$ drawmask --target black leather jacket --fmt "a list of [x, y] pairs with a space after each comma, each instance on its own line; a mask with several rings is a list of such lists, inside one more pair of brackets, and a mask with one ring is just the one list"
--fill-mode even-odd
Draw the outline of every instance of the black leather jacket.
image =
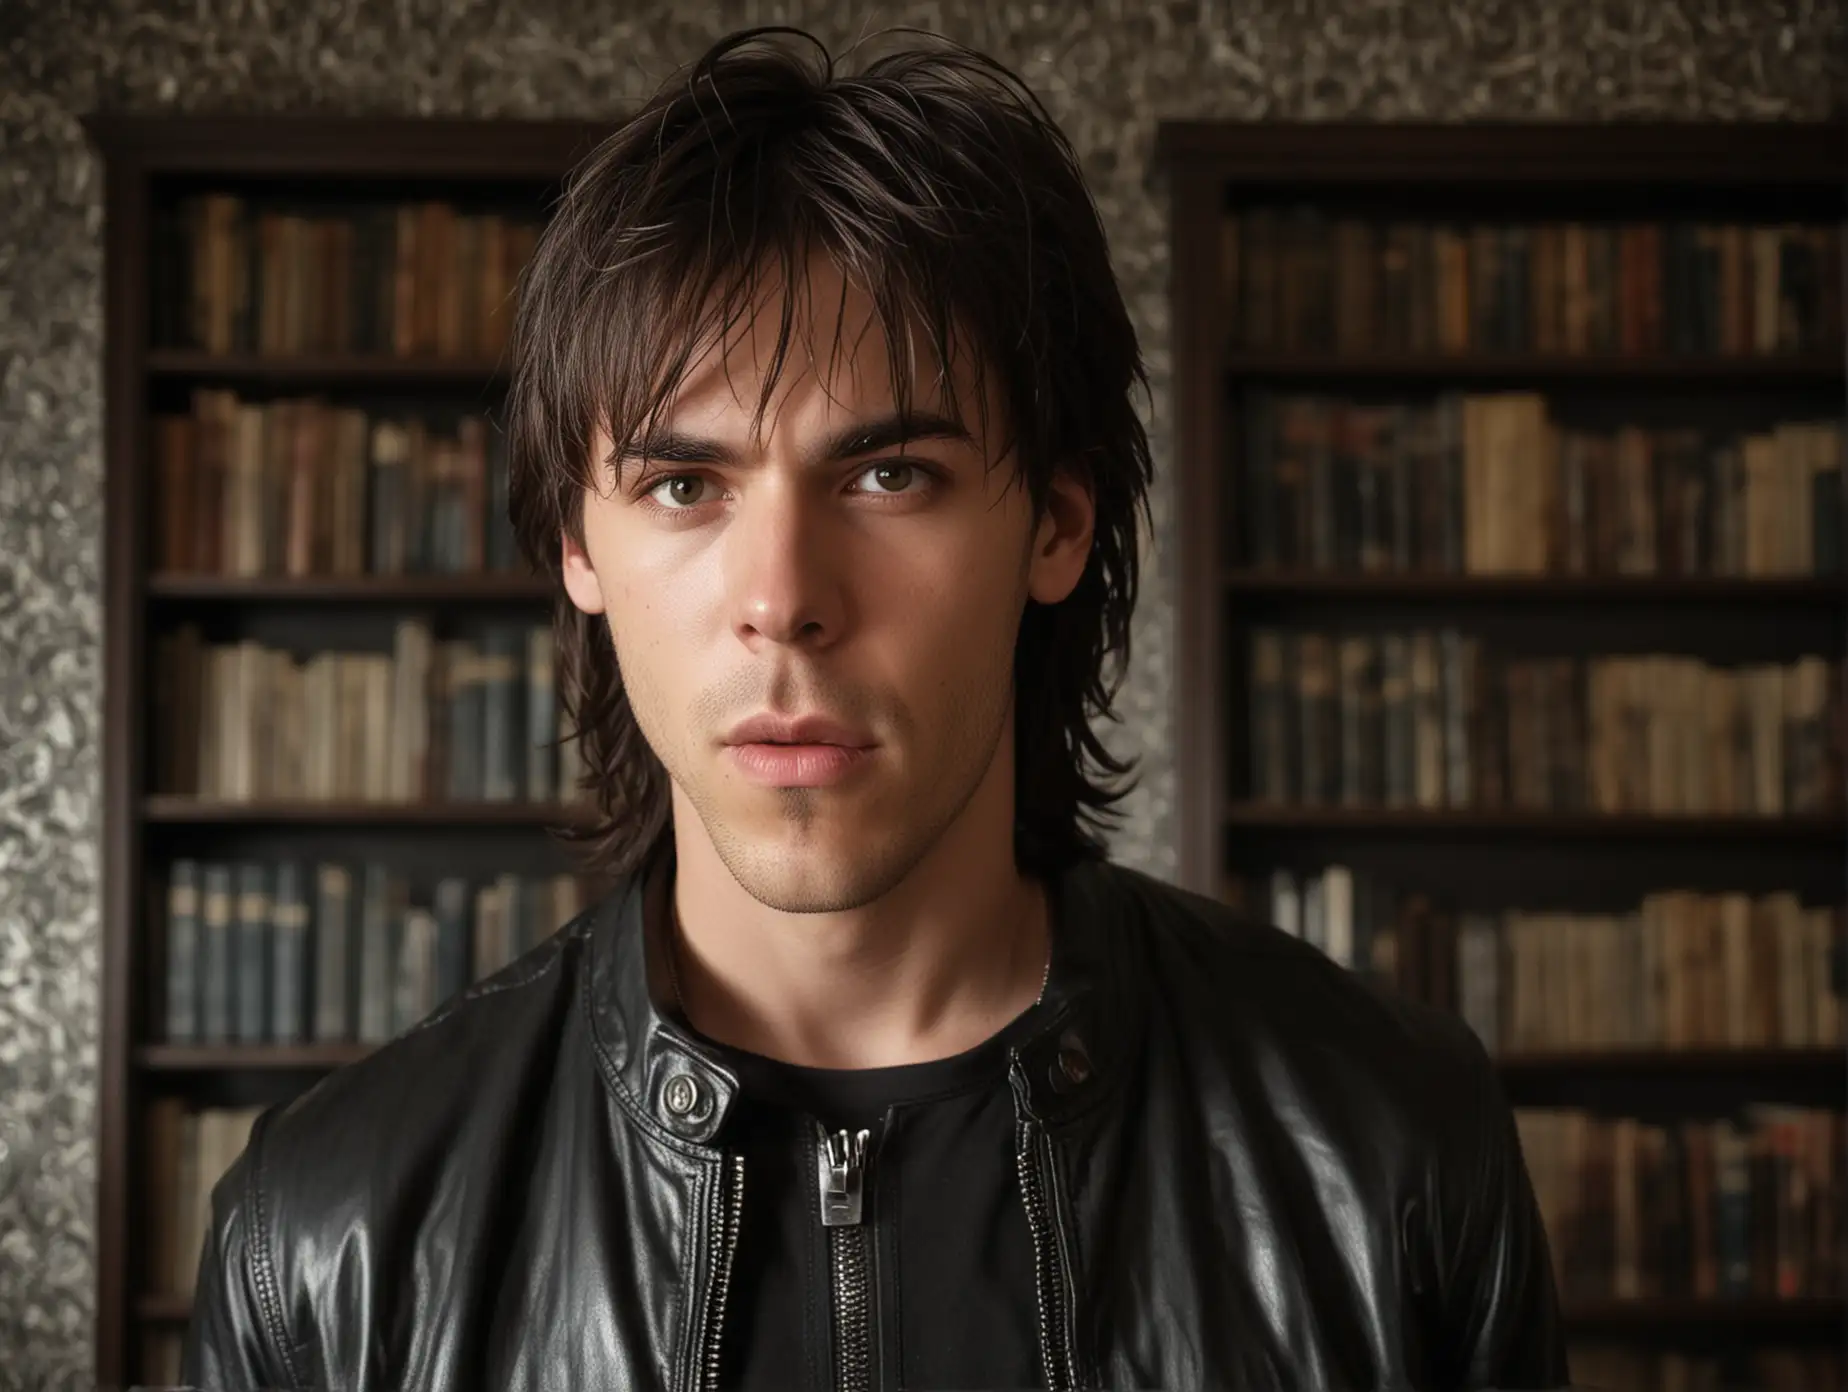
[[[1053, 1387], [1298, 1389], [1537, 1388], [1568, 1380], [1548, 1252], [1510, 1114], [1485, 1051], [1457, 1020], [1367, 987], [1303, 943], [1130, 871], [1090, 863], [1062, 875], [1047, 1025], [1013, 1053], [1019, 1170], [1036, 1247], [1045, 1378]], [[703, 1389], [713, 1374], [740, 1205], [751, 1203], [750, 1176], [724, 1150], [722, 1129], [737, 1084], [657, 1003], [667, 998], [639, 889], [631, 884], [404, 1036], [261, 1119], [243, 1156], [218, 1186], [185, 1358], [186, 1381], [212, 1389]]]

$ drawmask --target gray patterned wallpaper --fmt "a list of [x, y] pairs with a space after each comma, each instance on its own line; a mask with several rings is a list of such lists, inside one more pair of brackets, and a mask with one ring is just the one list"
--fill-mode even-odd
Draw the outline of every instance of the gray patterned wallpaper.
[[[901, 23], [942, 30], [1014, 64], [1042, 94], [1084, 154], [1152, 369], [1158, 463], [1168, 450], [1165, 208], [1145, 177], [1158, 117], [1437, 119], [1814, 118], [1828, 113], [1843, 89], [1842, 0], [1474, 0], [1445, 6], [1425, 0], [1072, 0], [925, 0], [889, 5], [745, 0], [398, 0], [387, 6], [348, 0], [0, 0], [0, 1118], [30, 1139], [12, 1166], [0, 1162], [0, 1389], [81, 1386], [90, 1382], [98, 975], [101, 449], [101, 177], [77, 123], [86, 111], [323, 111], [592, 116], [639, 96], [718, 34], [750, 23], [798, 22], [838, 45], [869, 28]], [[1173, 870], [1169, 687], [1172, 658], [1168, 540], [1176, 499], [1158, 483], [1152, 552], [1118, 745], [1143, 753], [1145, 776], [1119, 856], [1160, 873]]]

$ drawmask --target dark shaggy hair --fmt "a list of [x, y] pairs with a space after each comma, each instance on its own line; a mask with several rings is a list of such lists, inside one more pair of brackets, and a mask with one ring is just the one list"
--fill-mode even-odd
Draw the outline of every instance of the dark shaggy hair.
[[[1102, 227], [1070, 145], [1022, 80], [985, 56], [926, 34], [847, 75], [812, 35], [777, 27], [727, 37], [611, 134], [573, 173], [522, 279], [508, 410], [511, 519], [523, 553], [544, 574], [561, 575], [560, 535], [582, 541], [583, 499], [597, 472], [589, 451], [598, 425], [620, 446], [660, 417], [700, 348], [750, 320], [770, 288], [799, 286], [811, 255], [825, 255], [873, 300], [892, 350], [895, 400], [902, 415], [919, 352], [947, 389], [957, 353], [996, 388], [1017, 473], [1038, 512], [1056, 469], [1077, 470], [1095, 493], [1093, 548], [1077, 589], [1059, 605], [1029, 603], [1016, 644], [1016, 862], [1040, 874], [1097, 855], [1129, 771], [1092, 732], [1093, 717], [1115, 718], [1111, 702], [1127, 661], [1151, 458], [1131, 392], [1147, 387], [1135, 334], [1113, 274]], [[670, 820], [667, 775], [637, 727], [603, 618], [581, 614], [561, 592], [556, 619], [565, 722], [579, 740], [597, 816], [577, 832], [593, 874], [627, 874], [664, 841]], [[794, 333], [792, 294], [784, 296], [776, 355], [757, 411], [760, 423]]]

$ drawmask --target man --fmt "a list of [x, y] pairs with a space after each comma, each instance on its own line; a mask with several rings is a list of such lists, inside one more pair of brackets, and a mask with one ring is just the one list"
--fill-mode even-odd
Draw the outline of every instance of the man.
[[849, 78], [796, 39], [758, 34], [723, 44], [626, 124], [578, 171], [523, 284], [512, 391], [513, 519], [528, 553], [562, 580], [564, 679], [602, 812], [589, 849], [620, 887], [553, 940], [262, 1124], [218, 1192], [186, 1368], [204, 1387], [461, 1388], [1456, 1388], [1561, 1386], [1566, 1374], [1546, 1247], [1509, 1114], [1484, 1051], [1458, 1022], [1367, 988], [1297, 941], [1103, 861], [1100, 834], [1125, 772], [1093, 734], [1126, 651], [1149, 453], [1132, 401], [1142, 368], [1097, 217], [1067, 143], [1018, 82], [978, 56], [937, 43], [892, 55]]

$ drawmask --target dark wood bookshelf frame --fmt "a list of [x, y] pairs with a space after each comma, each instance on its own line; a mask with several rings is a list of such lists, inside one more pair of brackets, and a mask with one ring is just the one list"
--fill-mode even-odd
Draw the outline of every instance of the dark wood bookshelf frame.
[[[373, 603], [386, 604], [540, 600], [551, 591], [541, 580], [519, 575], [316, 577], [299, 581], [149, 574], [145, 529], [151, 490], [144, 445], [152, 386], [188, 382], [304, 389], [333, 385], [434, 389], [489, 388], [506, 374], [504, 362], [344, 355], [291, 358], [200, 353], [149, 346], [150, 215], [160, 187], [179, 184], [287, 192], [331, 184], [466, 189], [475, 186], [553, 188], [615, 122], [285, 115], [142, 116], [111, 113], [89, 116], [82, 124], [102, 159], [105, 188], [105, 444], [102, 1008], [98, 1108], [96, 1379], [103, 1386], [126, 1385], [138, 1369], [141, 1322], [184, 1322], [187, 1301], [138, 1294], [143, 1264], [133, 1213], [143, 1145], [135, 1126], [143, 1076], [174, 1069], [176, 1055], [145, 1043], [142, 992], [135, 978], [136, 936], [145, 898], [144, 843], [148, 824], [303, 820], [414, 826], [543, 824], [569, 820], [557, 810], [512, 805], [395, 807], [342, 803], [297, 810], [266, 806], [174, 808], [146, 795], [143, 713], [148, 699], [147, 624], [152, 603], [217, 604]], [[312, 1048], [264, 1056], [302, 1070], [326, 1067], [358, 1055]], [[202, 1071], [245, 1070], [249, 1057], [239, 1050], [200, 1054], [190, 1066]]]
[[1222, 572], [1222, 585], [1234, 595], [1327, 598], [1364, 604], [1410, 600], [1446, 603], [1483, 601], [1531, 604], [1576, 604], [1615, 601], [1686, 606], [1727, 603], [1848, 607], [1848, 580], [1840, 576], [1762, 576], [1551, 574], [1477, 574], [1287, 570], [1231, 568]]
[[169, 795], [149, 795], [142, 800], [144, 821], [151, 824], [199, 826], [292, 824], [307, 825], [435, 827], [448, 826], [564, 826], [587, 815], [580, 805], [506, 800], [451, 801], [262, 800], [244, 801], [209, 800]]
[[1706, 842], [1727, 841], [1822, 843], [1848, 849], [1848, 819], [1820, 814], [1777, 816], [1686, 814], [1568, 813], [1504, 809], [1362, 807], [1236, 802], [1227, 804], [1223, 815], [1226, 828], [1283, 832], [1367, 834], [1378, 833], [1420, 833], [1453, 837], [1543, 836], [1551, 838]]

